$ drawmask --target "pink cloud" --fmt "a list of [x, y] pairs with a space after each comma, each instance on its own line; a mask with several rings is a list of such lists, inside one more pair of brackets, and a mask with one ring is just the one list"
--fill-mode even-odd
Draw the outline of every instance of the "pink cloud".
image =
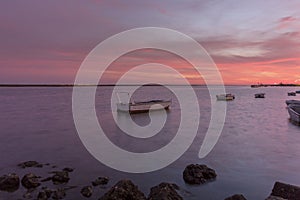
[[287, 28], [294, 25], [294, 22], [298, 21], [296, 20], [298, 19], [292, 16], [286, 16], [288, 17], [284, 17], [279, 20], [278, 23], [277, 29], [280, 30]]

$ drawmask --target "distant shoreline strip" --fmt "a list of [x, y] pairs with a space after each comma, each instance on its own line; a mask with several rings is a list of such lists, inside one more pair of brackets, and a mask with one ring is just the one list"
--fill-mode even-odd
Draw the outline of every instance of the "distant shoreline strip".
[[[118, 85], [112, 84], [108, 84], [90, 85], [83, 85], [65, 84], [0, 84], [0, 87], [93, 87], [98, 86], [96, 87], [111, 86], [141, 86], [139, 85], [131, 84], [125, 85], [127, 84]], [[298, 84], [260, 84], [258, 85], [224, 85], [227, 86], [250, 86], [251, 88], [266, 87], [300, 87], [300, 85]], [[168, 84], [164, 85], [167, 86], [188, 86], [190, 85], [184, 85]], [[159, 86], [159, 84], [146, 84], [148, 85], [143, 85], [146, 86]], [[208, 85], [197, 84], [192, 84], [191, 86], [206, 86]], [[217, 86], [219, 85], [214, 85]]]
[[[90, 85], [83, 85], [65, 84], [0, 84], [0, 87], [93, 87], [98, 86], [96, 87], [107, 86], [139, 86], [141, 85], [133, 84], [124, 84], [120, 85], [112, 84], [108, 84]], [[189, 86], [191, 85], [186, 85], [168, 84], [163, 84], [166, 86]], [[161, 86], [158, 84], [148, 84], [146, 85], [142, 85], [145, 86]], [[205, 86], [207, 85], [193, 84], [190, 86]], [[230, 85], [233, 86], [249, 86], [247, 85]], [[218, 86], [220, 85], [216, 85], [214, 86]]]

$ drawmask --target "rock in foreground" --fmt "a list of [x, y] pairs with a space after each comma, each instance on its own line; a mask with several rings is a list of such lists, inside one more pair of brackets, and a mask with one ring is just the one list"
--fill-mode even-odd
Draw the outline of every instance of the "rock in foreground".
[[69, 175], [67, 171], [56, 171], [52, 173], [54, 173], [54, 176], [53, 174], [52, 179], [53, 183], [57, 185], [57, 184], [61, 184], [66, 183], [68, 182], [70, 178], [69, 179]]
[[177, 193], [176, 189], [180, 189], [179, 188], [177, 185], [168, 183], [162, 183], [157, 186], [153, 187], [152, 187], [149, 195], [148, 200], [183, 200], [183, 198]]
[[47, 188], [45, 188], [39, 192], [37, 198], [37, 200], [47, 200], [52, 196], [50, 195], [54, 192], [53, 191]]
[[241, 194], [236, 194], [232, 196], [224, 199], [225, 200], [248, 200]]
[[189, 164], [185, 169], [183, 173], [183, 178], [186, 183], [191, 184], [202, 184], [208, 181], [213, 180], [215, 179], [217, 175], [215, 171], [205, 165], [193, 164]]
[[41, 164], [36, 161], [25, 161], [27, 162], [23, 162], [17, 165], [20, 167], [23, 168], [33, 167], [42, 168], [43, 166], [43, 164]]
[[86, 186], [81, 189], [81, 194], [85, 197], [91, 197], [93, 192], [93, 190], [91, 186]]
[[66, 196], [65, 189], [63, 188], [59, 188], [55, 190], [54, 190], [52, 195], [52, 199], [57, 200], [62, 199]]
[[101, 185], [105, 185], [109, 182], [109, 178], [107, 177], [99, 177], [94, 181], [92, 181], [92, 185], [95, 186]]
[[293, 200], [299, 200], [300, 198], [300, 187], [292, 185], [279, 182], [276, 182], [272, 190], [271, 196], [280, 197], [284, 199]]
[[20, 182], [19, 176], [15, 175], [17, 174], [11, 173], [13, 174], [4, 175], [0, 177], [0, 190], [4, 191], [13, 192], [17, 190], [19, 188]]
[[41, 184], [38, 179], [39, 177], [32, 173], [31, 173], [24, 175], [24, 176], [21, 181], [22, 185], [26, 188], [28, 189], [35, 188], [41, 185]]
[[99, 199], [100, 200], [121, 200], [119, 199], [126, 200], [146, 200], [146, 198], [144, 194], [139, 190], [137, 186], [133, 184], [130, 180], [121, 180]]

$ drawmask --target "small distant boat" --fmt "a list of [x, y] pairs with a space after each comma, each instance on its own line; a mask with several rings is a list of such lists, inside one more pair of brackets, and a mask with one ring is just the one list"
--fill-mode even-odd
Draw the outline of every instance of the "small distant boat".
[[221, 100], [225, 101], [234, 100], [235, 98], [236, 97], [232, 94], [229, 93], [225, 94], [216, 95], [217, 100]]
[[121, 102], [119, 97], [118, 95], [119, 101], [119, 103], [117, 103], [117, 111], [125, 112], [129, 112], [130, 114], [141, 113], [149, 112], [151, 110], [161, 110], [163, 109], [168, 110], [172, 102], [171, 100], [154, 100], [146, 101], [136, 102], [131, 99], [130, 102], [131, 103], [125, 103]]
[[294, 93], [300, 93], [300, 90], [298, 90]]
[[255, 98], [265, 98], [265, 93], [257, 93], [256, 95], [255, 93]]
[[292, 104], [300, 105], [300, 100], [286, 100], [286, 102], [287, 106], [288, 106]]
[[288, 92], [288, 96], [296, 96], [296, 92]]
[[294, 104], [290, 104], [288, 107], [288, 112], [290, 116], [291, 121], [296, 122], [294, 123], [300, 124], [300, 105]]

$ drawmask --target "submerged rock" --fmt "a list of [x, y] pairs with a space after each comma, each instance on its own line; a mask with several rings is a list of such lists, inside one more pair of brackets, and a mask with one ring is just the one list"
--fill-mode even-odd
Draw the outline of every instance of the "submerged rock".
[[41, 164], [36, 161], [25, 161], [27, 162], [23, 162], [17, 165], [20, 167], [23, 168], [33, 167], [42, 168], [43, 166], [43, 164]]
[[69, 175], [67, 171], [55, 171], [53, 176], [52, 175], [52, 180], [54, 184], [59, 184], [66, 183], [68, 182], [70, 178], [69, 179]]
[[67, 167], [62, 170], [68, 172], [73, 172], [74, 170], [74, 168], [71, 168]]
[[47, 200], [52, 196], [50, 195], [54, 192], [53, 191], [47, 188], [45, 188], [39, 192], [37, 198], [37, 200]]
[[225, 198], [224, 200], [248, 200], [241, 194], [235, 194], [235, 195]]
[[38, 193], [37, 200], [48, 200], [49, 199], [51, 195], [48, 197], [46, 193], [47, 192], [41, 191]]
[[202, 184], [210, 180], [214, 180], [215, 179], [217, 175], [215, 171], [213, 169], [209, 168], [205, 165], [193, 164], [189, 164], [185, 169], [183, 173], [183, 178], [186, 183], [191, 184]]
[[25, 199], [31, 199], [32, 197], [32, 191], [28, 191], [24, 194], [23, 195], [22, 197]]
[[300, 198], [300, 188], [299, 186], [295, 186], [293, 185], [287, 184], [280, 182], [275, 182], [274, 186], [272, 190], [271, 196], [280, 197], [284, 199], [293, 200], [299, 200]]
[[107, 177], [99, 177], [94, 181], [92, 181], [92, 185], [95, 186], [101, 185], [105, 185], [109, 182], [109, 178]]
[[11, 174], [5, 175], [4, 175], [0, 177], [0, 190], [4, 191], [13, 192], [17, 190], [19, 188], [20, 182], [19, 176], [14, 173]]
[[85, 197], [91, 197], [93, 192], [92, 186], [86, 186], [81, 189], [81, 194]]
[[41, 184], [38, 179], [39, 177], [32, 173], [31, 173], [24, 175], [24, 176], [21, 181], [22, 185], [26, 188], [28, 189], [35, 188], [41, 185]]
[[121, 180], [99, 199], [100, 200], [116, 200], [120, 199], [125, 200], [146, 200], [146, 198], [144, 194], [139, 190], [137, 186], [133, 184], [130, 180]]
[[178, 194], [176, 190], [180, 189], [179, 188], [176, 184], [164, 183], [160, 183], [158, 186], [152, 187], [149, 195], [148, 200], [183, 200], [183, 198]]
[[57, 200], [62, 199], [66, 196], [65, 189], [63, 188], [59, 188], [53, 191], [52, 192], [52, 199]]
[[270, 195], [269, 197], [264, 200], [287, 200], [283, 198]]

